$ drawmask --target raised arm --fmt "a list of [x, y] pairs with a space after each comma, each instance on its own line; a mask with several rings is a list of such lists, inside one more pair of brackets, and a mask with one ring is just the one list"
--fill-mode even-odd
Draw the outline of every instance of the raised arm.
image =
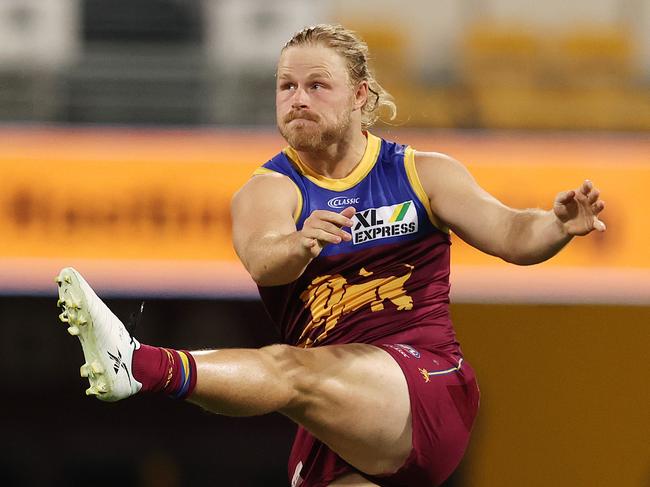
[[604, 208], [604, 202], [598, 200], [599, 192], [589, 181], [585, 181], [579, 189], [559, 193], [555, 199], [553, 209], [547, 211], [536, 209], [517, 210], [507, 207], [480, 187], [464, 166], [450, 157], [436, 153], [416, 153], [416, 168], [425, 191], [429, 198], [433, 212], [441, 219], [462, 239], [479, 250], [519, 265], [529, 265], [547, 260], [558, 252], [575, 236], [589, 234], [592, 230], [605, 231], [605, 224], [598, 219], [598, 215]]
[[286, 284], [295, 280], [303, 273], [306, 267], [320, 252], [325, 245], [339, 243], [343, 240], [350, 241], [350, 234], [340, 228], [352, 225], [351, 217], [354, 213], [354, 208], [347, 208], [340, 213], [325, 211], [314, 211], [305, 221], [302, 229], [298, 231], [292, 217], [300, 201], [295, 187], [288, 177], [283, 175], [272, 173], [252, 177], [233, 198], [231, 207], [233, 227], [233, 241], [236, 252], [256, 283], [262, 286], [270, 286]]

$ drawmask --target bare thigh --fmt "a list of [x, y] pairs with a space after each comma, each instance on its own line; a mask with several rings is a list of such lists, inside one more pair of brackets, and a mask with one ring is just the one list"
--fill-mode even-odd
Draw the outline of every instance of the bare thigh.
[[358, 474], [350, 474], [336, 480], [332, 483], [330, 483], [328, 487], [336, 487], [340, 486], [351, 487], [377, 487], [377, 485], [369, 481]]
[[377, 347], [365, 344], [351, 344], [320, 347], [308, 350], [292, 348], [293, 358], [289, 363], [295, 363], [296, 373], [293, 383], [297, 391], [296, 400], [281, 412], [302, 425], [346, 461], [360, 470], [370, 475], [392, 473], [401, 467], [410, 453], [412, 446], [412, 436], [409, 395], [406, 380], [397, 362], [385, 351]]
[[191, 401], [210, 411], [220, 414], [239, 416], [257, 415], [277, 411], [297, 422], [346, 461], [361, 471], [371, 475], [394, 472], [402, 466], [411, 452], [412, 444], [410, 405], [407, 383], [401, 368], [389, 353], [378, 347], [366, 344], [344, 344], [304, 349], [286, 345], [274, 345], [260, 349], [232, 349], [192, 352], [197, 364], [197, 383]]

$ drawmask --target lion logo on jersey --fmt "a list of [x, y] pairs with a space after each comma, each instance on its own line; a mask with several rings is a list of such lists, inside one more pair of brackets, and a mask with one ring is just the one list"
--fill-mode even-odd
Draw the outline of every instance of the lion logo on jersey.
[[[404, 284], [410, 278], [414, 266], [407, 264], [402, 265], [408, 270], [404, 275], [381, 278], [375, 278], [356, 284], [349, 284], [345, 278], [338, 274], [320, 276], [314, 279], [305, 291], [301, 292], [300, 299], [305, 303], [305, 307], [310, 309], [312, 317], [300, 336], [298, 346], [309, 347], [323, 340], [327, 335], [337, 324], [341, 316], [360, 309], [369, 304], [371, 312], [383, 310], [385, 301], [390, 301], [399, 311], [412, 309], [413, 301], [404, 288]], [[315, 339], [309, 338], [313, 331], [322, 326], [323, 330]], [[368, 277], [374, 274], [361, 268], [358, 274], [363, 277]]]

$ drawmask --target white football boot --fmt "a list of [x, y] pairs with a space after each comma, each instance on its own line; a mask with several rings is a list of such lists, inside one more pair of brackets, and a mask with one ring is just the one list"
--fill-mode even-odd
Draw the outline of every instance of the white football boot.
[[59, 315], [59, 319], [68, 325], [68, 332], [80, 340], [85, 358], [85, 364], [80, 367], [80, 376], [89, 378], [90, 386], [86, 391], [86, 395], [95, 395], [99, 400], [112, 402], [126, 398], [138, 392], [142, 386], [131, 374], [133, 351], [141, 347], [139, 342], [132, 337], [123, 324], [98, 297], [89, 285], [75, 269], [68, 267], [63, 269], [55, 279], [58, 285], [59, 298], [57, 305], [63, 308], [63, 312]]

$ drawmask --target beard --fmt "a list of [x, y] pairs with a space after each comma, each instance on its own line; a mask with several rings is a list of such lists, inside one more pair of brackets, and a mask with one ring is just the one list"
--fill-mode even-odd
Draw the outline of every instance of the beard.
[[[332, 144], [342, 139], [344, 135], [350, 127], [352, 110], [347, 108], [337, 119], [334, 123], [328, 124], [324, 123], [321, 117], [313, 113], [296, 110], [291, 112], [278, 121], [278, 129], [283, 137], [294, 150], [305, 152], [323, 152]], [[294, 122], [295, 119], [301, 119]]]

